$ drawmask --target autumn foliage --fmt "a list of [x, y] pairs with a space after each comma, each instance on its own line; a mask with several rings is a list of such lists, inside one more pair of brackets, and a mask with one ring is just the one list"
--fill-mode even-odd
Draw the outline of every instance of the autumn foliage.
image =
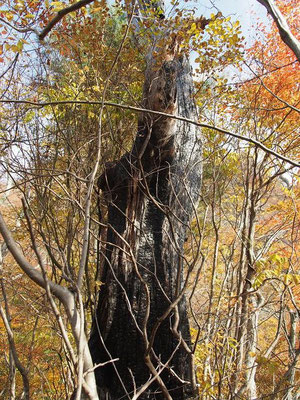
[[[219, 13], [196, 18], [192, 9], [174, 1], [171, 14], [157, 23], [153, 10], [140, 30], [134, 22], [128, 33], [127, 28], [132, 2], [95, 1], [65, 16], [51, 31], [43, 43], [36, 37], [59, 11], [75, 1], [6, 0], [0, 2], [0, 101], [1, 211], [23, 253], [36, 268], [41, 268], [35, 249], [39, 250], [46, 267], [45, 274], [54, 282], [75, 292], [73, 279], [79, 269], [85, 236], [84, 211], [89, 188], [87, 184], [99, 149], [96, 144], [101, 130], [100, 160], [97, 179], [108, 163], [112, 163], [130, 149], [137, 129], [137, 116], [131, 109], [104, 106], [104, 102], [140, 107], [146, 63], [145, 58], [151, 47], [158, 61], [171, 51], [183, 56], [191, 53], [194, 58], [195, 99], [199, 112], [199, 121], [210, 126], [202, 129], [203, 151], [203, 178], [201, 198], [189, 235], [185, 240], [185, 258], [195, 263], [186, 294], [189, 310], [195, 367], [200, 399], [293, 399], [300, 387], [300, 263], [300, 190], [299, 169], [250, 143], [214, 130], [216, 126], [261, 143], [268, 149], [299, 162], [300, 68], [294, 54], [281, 40], [274, 22], [267, 25], [257, 19], [257, 39], [248, 48], [242, 39], [240, 22]], [[5, 315], [12, 333], [16, 352], [29, 380], [31, 399], [69, 399], [78, 383], [78, 363], [72, 359], [72, 349], [78, 355], [70, 323], [61, 304], [54, 310], [44, 289], [39, 288], [20, 270], [1, 239], [0, 244], [1, 315], [0, 322], [0, 398], [17, 400], [25, 390], [22, 376], [15, 363]], [[100, 197], [96, 183], [90, 196], [91, 201], [88, 255], [83, 286], [76, 298], [84, 321], [83, 329], [88, 337], [97, 299], [97, 293], [103, 283], [99, 278], [103, 260], [104, 237], [99, 228], [107, 229], [107, 207], [109, 199]], [[297, 0], [276, 1], [295, 36], [299, 38], [299, 8]], [[150, 31], [158, 36], [155, 48], [150, 43]], [[160, 29], [168, 29], [169, 37], [159, 38]], [[58, 313], [61, 317], [68, 341], [63, 336]], [[20, 201], [25, 198], [29, 215]]]

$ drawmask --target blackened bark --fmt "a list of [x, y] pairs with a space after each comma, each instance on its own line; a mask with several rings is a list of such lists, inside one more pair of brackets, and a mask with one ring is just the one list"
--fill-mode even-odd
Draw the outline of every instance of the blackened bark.
[[[201, 144], [197, 127], [168, 118], [145, 115], [140, 118], [137, 136], [131, 152], [124, 155], [120, 161], [109, 164], [99, 180], [99, 186], [109, 202], [107, 239], [104, 266], [101, 277], [103, 284], [99, 293], [97, 312], [94, 319], [89, 345], [95, 365], [118, 357], [118, 362], [97, 368], [95, 372], [101, 399], [132, 398], [134, 393], [153, 376], [149, 362], [158, 371], [163, 368], [160, 377], [164, 384], [155, 379], [139, 398], [144, 399], [161, 399], [167, 397], [162, 393], [164, 385], [172, 399], [189, 399], [195, 390], [194, 372], [191, 360], [189, 323], [186, 302], [183, 294], [185, 286], [183, 248], [187, 229], [199, 196], [201, 173]], [[176, 57], [164, 62], [159, 70], [148, 68], [144, 89], [144, 106], [151, 109], [162, 111], [193, 119], [197, 118], [196, 108], [193, 99], [193, 85], [190, 66], [185, 57]]]

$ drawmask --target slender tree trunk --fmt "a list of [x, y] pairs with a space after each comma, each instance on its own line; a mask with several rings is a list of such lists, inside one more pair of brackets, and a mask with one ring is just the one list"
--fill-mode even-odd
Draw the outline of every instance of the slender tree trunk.
[[9, 354], [9, 380], [10, 384], [9, 393], [10, 391], [9, 398], [11, 400], [15, 400], [16, 396], [16, 368], [12, 352], [10, 349]]
[[[290, 365], [286, 375], [286, 382], [288, 383], [288, 387], [284, 396], [284, 400], [292, 400], [298, 395], [295, 395], [295, 381], [297, 360], [299, 357], [300, 351], [297, 347], [297, 340], [298, 342], [297, 333], [297, 325], [299, 328], [299, 320], [297, 311], [289, 310], [290, 320], [289, 344]], [[299, 332], [298, 335], [299, 337]]]
[[247, 398], [250, 400], [256, 399], [258, 397], [257, 393], [256, 378], [257, 364], [256, 357], [257, 359], [258, 335], [258, 329], [260, 309], [263, 299], [261, 295], [259, 293], [252, 295], [249, 301], [251, 308], [250, 314], [248, 318], [247, 335], [247, 351], [245, 359], [245, 386], [244, 388], [247, 393]]
[[[243, 241], [242, 245], [241, 260], [243, 259], [243, 263], [240, 267], [245, 267], [244, 278], [239, 282], [242, 283], [240, 312], [240, 316], [237, 334], [238, 351], [237, 354], [237, 378], [235, 383], [237, 396], [241, 396], [246, 390], [248, 399], [256, 398], [256, 385], [255, 381], [256, 369], [255, 356], [257, 337], [258, 320], [259, 312], [254, 310], [257, 308], [257, 299], [249, 297], [255, 273], [255, 257], [254, 253], [255, 231], [255, 227], [257, 200], [257, 194], [255, 190], [255, 181], [257, 169], [257, 153], [252, 167], [252, 174], [247, 173], [246, 182], [246, 207], [244, 213]], [[245, 379], [244, 384], [240, 385], [240, 376], [244, 360], [246, 368]]]
[[[213, 307], [215, 299], [215, 285], [217, 274], [218, 257], [219, 249], [219, 222], [217, 222], [216, 209], [216, 191], [214, 186], [213, 194], [213, 198], [211, 206], [212, 210], [212, 220], [214, 231], [215, 237], [213, 259], [212, 265], [212, 269], [210, 281], [209, 301], [208, 310], [208, 315], [206, 323], [206, 328], [207, 332], [205, 340], [205, 346], [208, 348], [214, 334], [214, 330], [213, 325], [215, 321], [213, 315]], [[210, 376], [210, 384], [213, 388], [215, 375], [212, 371], [211, 366], [211, 353], [209, 352], [205, 359], [204, 366], [204, 371], [203, 375], [204, 377], [204, 381], [207, 381]], [[205, 397], [203, 398], [208, 399], [210, 395], [208, 394], [203, 396]], [[215, 182], [215, 175], [214, 180]]]
[[[146, 399], [159, 399], [164, 398], [181, 400], [192, 397], [196, 388], [186, 303], [184, 293], [191, 270], [187, 266], [183, 251], [186, 231], [199, 197], [201, 174], [201, 145], [197, 128], [182, 122], [159, 116], [150, 116], [145, 113], [139, 120], [137, 136], [131, 151], [123, 156], [118, 162], [109, 164], [99, 181], [99, 186], [108, 201], [108, 225], [104, 267], [101, 273], [102, 286], [99, 295], [97, 311], [94, 320], [89, 344], [95, 364], [115, 359], [119, 359], [95, 370], [101, 399], [137, 398]], [[190, 66], [185, 56], [167, 56], [159, 69], [154, 64], [147, 67], [144, 89], [144, 106], [151, 109], [178, 115], [193, 119], [197, 118], [196, 108], [193, 99], [193, 85]]]

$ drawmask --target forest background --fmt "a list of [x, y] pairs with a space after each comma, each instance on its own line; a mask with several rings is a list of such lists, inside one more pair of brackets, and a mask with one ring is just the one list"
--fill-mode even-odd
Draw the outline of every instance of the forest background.
[[[0, 274], [1, 283], [0, 356], [0, 397], [6, 399], [60, 399], [85, 396], [95, 399], [97, 395], [88, 389], [94, 384], [87, 343], [96, 309], [98, 292], [105, 286], [101, 274], [106, 255], [110, 197], [99, 189], [99, 179], [110, 165], [131, 149], [142, 113], [143, 84], [149, 70], [149, 53], [159, 66], [166, 60], [165, 48], [176, 38], [178, 44], [177, 55], [192, 58], [195, 101], [200, 125], [202, 187], [199, 201], [194, 205], [182, 252], [184, 289], [191, 336], [190, 351], [196, 373], [197, 399], [298, 399], [300, 383], [300, 275], [299, 252], [300, 205], [299, 158], [299, 59], [281, 39], [276, 25], [259, 3], [263, 16], [252, 15], [251, 40], [245, 41], [240, 23], [233, 16], [239, 11], [232, 6], [231, 16], [222, 7], [224, 2], [206, 2], [207, 12], [202, 19], [194, 10], [195, 2], [171, 2], [163, 19], [157, 2], [148, 2], [143, 19], [135, 17], [134, 2], [91, 1], [64, 16], [46, 32], [44, 27], [73, 1], [0, 0], [0, 78], [1, 233]], [[276, 1], [295, 38], [299, 38], [299, 7], [296, 0]], [[161, 364], [156, 358], [157, 365], [148, 375], [160, 386], [164, 399], [173, 397], [159, 380]], [[143, 398], [148, 386], [133, 387], [127, 399]], [[117, 365], [118, 360], [111, 357], [100, 368], [107, 362]]]

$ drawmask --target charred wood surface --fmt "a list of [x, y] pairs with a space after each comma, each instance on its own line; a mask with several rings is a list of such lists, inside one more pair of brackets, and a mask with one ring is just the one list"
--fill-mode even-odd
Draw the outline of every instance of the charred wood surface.
[[[188, 124], [163, 117], [144, 115], [140, 117], [136, 139], [131, 150], [118, 161], [107, 165], [105, 171], [99, 180], [99, 186], [108, 203], [108, 224], [104, 266], [100, 278], [103, 283], [99, 295], [97, 310], [94, 320], [89, 344], [95, 365], [117, 358], [116, 362], [97, 368], [95, 372], [101, 399], [112, 399], [131, 398], [153, 375], [149, 363], [159, 372], [163, 384], [155, 378], [139, 398], [144, 399], [161, 399], [166, 397], [163, 393], [164, 385], [172, 399], [189, 399], [195, 389], [192, 383], [194, 373], [191, 358], [189, 325], [185, 298], [182, 292], [184, 281], [184, 268], [183, 247], [187, 229], [199, 196], [201, 176], [201, 145], [197, 128]], [[183, 56], [164, 61], [158, 71], [148, 68], [144, 88], [144, 107], [196, 119], [197, 115], [193, 97], [193, 84], [189, 63]]]

